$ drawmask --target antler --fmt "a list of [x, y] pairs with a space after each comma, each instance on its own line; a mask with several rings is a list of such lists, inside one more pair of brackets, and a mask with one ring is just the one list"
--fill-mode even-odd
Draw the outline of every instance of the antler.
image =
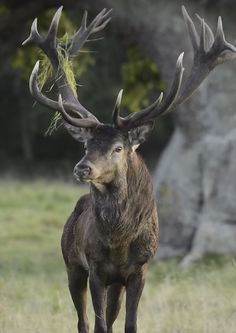
[[124, 118], [120, 117], [119, 112], [120, 114], [121, 93], [119, 93], [113, 115], [113, 120], [115, 125], [120, 128], [130, 129], [148, 121], [152, 121], [164, 114], [171, 111], [188, 99], [199, 86], [202, 82], [216, 66], [228, 60], [233, 60], [236, 56], [236, 48], [225, 40], [221, 17], [218, 18], [218, 23], [215, 38], [211, 29], [200, 16], [196, 14], [198, 20], [201, 24], [200, 34], [199, 35], [192, 20], [188, 14], [184, 6], [182, 6], [182, 11], [189, 34], [193, 49], [194, 54], [192, 67], [182, 87], [180, 89], [184, 69], [182, 64], [183, 56], [183, 52], [179, 57], [177, 61], [174, 77], [170, 91], [166, 98], [161, 103], [162, 97], [162, 92], [157, 101], [147, 108]]
[[[83, 106], [81, 104], [75, 95], [69, 84], [65, 73], [60, 64], [58, 50], [60, 47], [64, 50], [69, 59], [77, 54], [89, 37], [91, 35], [103, 29], [107, 25], [111, 18], [110, 16], [111, 10], [103, 9], [87, 27], [87, 12], [84, 14], [80, 28], [73, 37], [71, 42], [67, 48], [59, 43], [57, 36], [57, 32], [62, 10], [62, 5], [56, 12], [53, 18], [48, 32], [45, 38], [39, 34], [37, 27], [37, 17], [32, 23], [30, 35], [22, 44], [35, 43], [48, 57], [56, 74], [55, 81], [61, 97], [58, 101], [54, 101], [45, 96], [40, 90], [37, 82], [39, 67], [39, 62], [37, 62], [32, 72], [29, 83], [30, 92], [37, 101], [55, 111], [59, 111], [64, 119], [72, 125], [82, 127], [94, 127], [101, 124], [96, 117]], [[73, 117], [67, 113], [71, 111], [77, 115], [77, 117]]]
[[125, 118], [119, 117], [120, 110], [121, 96], [121, 92], [119, 93], [113, 114], [113, 120], [115, 125], [121, 128], [129, 129], [137, 126], [144, 122], [148, 121], [153, 120], [153, 114], [155, 119], [157, 117], [157, 113], [163, 112], [168, 110], [172, 107], [175, 102], [181, 85], [184, 68], [182, 62], [184, 53], [181, 53], [177, 60], [175, 72], [171, 87], [169, 93], [162, 103], [163, 93], [161, 93], [156, 101], [151, 105], [145, 109], [140, 111], [136, 113], [131, 114]]
[[188, 14], [184, 6], [182, 6], [182, 11], [184, 18], [190, 37], [193, 49], [194, 56], [193, 57], [193, 64], [188, 77], [186, 80], [177, 102], [178, 105], [182, 103], [189, 98], [202, 82], [216, 66], [223, 63], [236, 57], [236, 48], [231, 44], [225, 40], [221, 16], [219, 16], [215, 38], [211, 29], [205, 21], [200, 16], [196, 14], [196, 16], [201, 25], [200, 34], [197, 33], [195, 26], [192, 20]]
[[105, 26], [109, 23], [111, 19], [110, 15], [112, 11], [112, 9], [108, 10], [107, 9], [103, 9], [95, 18], [90, 24], [87, 28], [87, 11], [85, 11], [82, 21], [80, 29], [77, 31], [73, 37], [69, 50], [69, 55], [72, 56], [76, 55], [77, 53], [82, 47], [92, 33], [96, 33], [100, 31], [105, 28]]

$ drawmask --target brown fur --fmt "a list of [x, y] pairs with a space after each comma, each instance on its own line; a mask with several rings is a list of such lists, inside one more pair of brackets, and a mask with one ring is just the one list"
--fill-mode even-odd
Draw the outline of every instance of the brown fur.
[[[79, 322], [78, 326], [79, 332], [88, 333], [88, 323], [85, 311], [85, 300], [86, 282], [89, 275], [90, 285], [96, 317], [95, 332], [112, 332], [112, 325], [118, 314], [124, 289], [128, 290], [126, 303], [127, 315], [125, 332], [136, 332], [136, 322], [138, 301], [141, 294], [145, 278], [146, 265], [156, 252], [158, 244], [158, 228], [156, 204], [149, 172], [141, 158], [134, 152], [128, 151], [123, 167], [116, 171], [116, 174], [112, 181], [106, 184], [98, 184], [92, 181], [90, 194], [84, 196], [80, 199], [65, 226], [62, 238], [62, 250], [68, 272], [70, 290], [79, 316]], [[108, 288], [107, 309], [107, 317], [105, 323], [104, 309], [105, 303], [103, 299]], [[99, 295], [93, 295], [96, 291]]]

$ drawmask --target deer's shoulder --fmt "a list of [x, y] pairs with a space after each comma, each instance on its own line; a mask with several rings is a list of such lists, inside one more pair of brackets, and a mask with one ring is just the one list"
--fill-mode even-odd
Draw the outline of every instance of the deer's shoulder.
[[73, 214], [74, 214], [74, 218], [76, 219], [81, 215], [83, 211], [87, 209], [90, 204], [90, 194], [84, 194], [86, 195], [81, 196], [77, 202], [74, 209]]

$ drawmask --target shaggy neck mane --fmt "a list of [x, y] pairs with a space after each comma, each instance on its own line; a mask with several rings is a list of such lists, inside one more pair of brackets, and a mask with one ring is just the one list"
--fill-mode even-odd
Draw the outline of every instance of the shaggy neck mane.
[[148, 221], [155, 207], [155, 201], [153, 192], [153, 188], [149, 173], [144, 162], [142, 160], [136, 153], [132, 153], [127, 162], [127, 171], [117, 175], [116, 179], [112, 182], [104, 186], [100, 189], [91, 184], [91, 192], [93, 203], [93, 208], [98, 228], [101, 232], [107, 236], [110, 241], [120, 241], [121, 238], [125, 238], [131, 235], [137, 234], [143, 223]]

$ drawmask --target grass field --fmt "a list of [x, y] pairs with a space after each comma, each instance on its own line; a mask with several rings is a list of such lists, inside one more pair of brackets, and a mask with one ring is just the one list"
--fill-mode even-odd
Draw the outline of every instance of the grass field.
[[[67, 280], [60, 249], [60, 238], [64, 222], [73, 208], [77, 198], [85, 191], [78, 186], [52, 183], [48, 184], [40, 181], [28, 183], [6, 181], [0, 183], [0, 333], [61, 333], [76, 332], [76, 315], [67, 288]], [[144, 293], [140, 304], [138, 325], [140, 333], [235, 333], [236, 329], [236, 263], [233, 259], [215, 258], [209, 258], [187, 271], [181, 270], [176, 261], [155, 264], [150, 267], [149, 274]], [[123, 333], [124, 319], [124, 310], [122, 310], [113, 333]], [[92, 333], [93, 317], [90, 301], [89, 308], [90, 325]]]

